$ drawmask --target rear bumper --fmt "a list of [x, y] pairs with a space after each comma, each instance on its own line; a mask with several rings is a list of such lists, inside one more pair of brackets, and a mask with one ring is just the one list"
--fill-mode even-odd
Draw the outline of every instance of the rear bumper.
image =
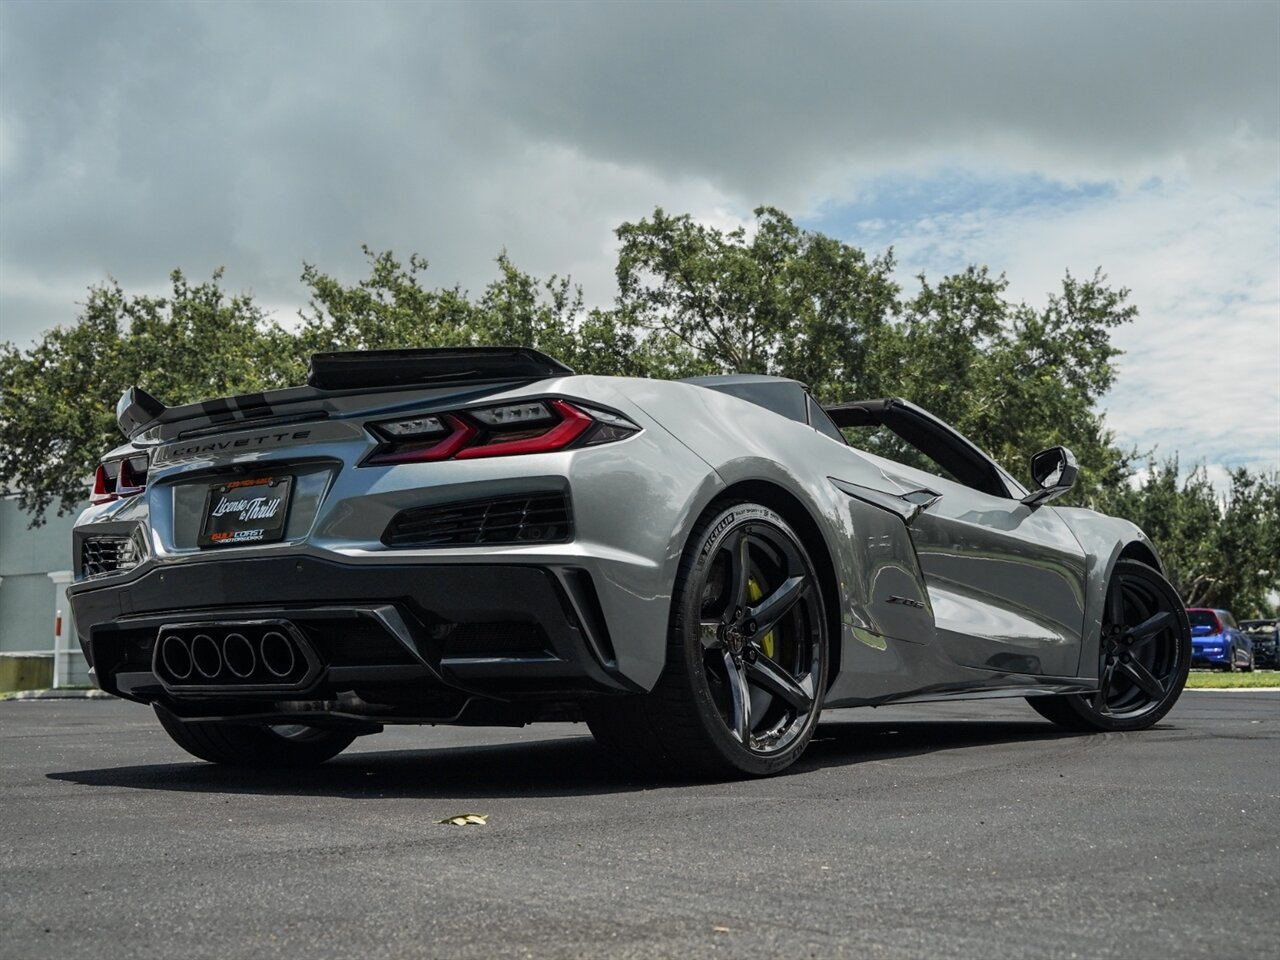
[[[301, 716], [317, 712], [372, 717], [380, 721], [453, 719], [483, 700], [490, 705], [562, 702], [637, 689], [618, 669], [613, 646], [590, 573], [582, 568], [483, 564], [358, 565], [300, 555], [164, 566], [121, 584], [84, 582], [69, 589], [82, 647], [101, 689], [134, 700], [160, 703], [181, 717]], [[284, 692], [230, 682], [218, 689], [185, 687], [157, 669], [156, 648], [162, 626], [177, 624], [196, 630], [204, 623], [215, 640], [237, 624], [265, 621], [287, 623], [317, 662], [305, 682]]]
[[1193, 646], [1192, 659], [1192, 666], [1213, 666], [1224, 667], [1229, 665], [1229, 651], [1225, 646], [1217, 650], [1207, 650]]

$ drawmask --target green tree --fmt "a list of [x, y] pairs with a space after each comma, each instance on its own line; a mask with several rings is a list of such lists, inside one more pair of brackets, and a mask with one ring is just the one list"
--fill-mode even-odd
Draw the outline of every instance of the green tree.
[[[1088, 502], [1126, 475], [1130, 456], [1117, 449], [1096, 405], [1114, 380], [1112, 330], [1137, 315], [1125, 289], [1113, 289], [1100, 272], [1083, 281], [1068, 274], [1042, 311], [1006, 300], [1007, 280], [976, 265], [932, 284], [921, 275], [919, 292], [906, 300], [892, 279], [893, 251], [875, 257], [824, 234], [801, 229], [781, 211], [763, 206], [755, 211], [755, 228], [725, 231], [656, 209], [650, 217], [618, 227], [618, 317], [623, 323], [673, 337], [720, 372], [769, 373], [802, 380], [823, 401], [900, 395], [926, 407], [971, 437], [1015, 475], [1025, 475], [1027, 460], [1037, 450], [1060, 443], [1071, 447], [1083, 467], [1077, 501]], [[910, 453], [890, 436], [866, 439], [875, 451], [910, 460]]]
[[659, 207], [650, 217], [622, 225], [615, 231], [621, 243], [616, 270], [619, 289], [617, 320], [626, 327], [645, 329], [683, 345], [714, 372], [769, 373], [801, 379], [822, 399], [837, 399], [851, 387], [875, 394], [880, 382], [880, 365], [871, 362], [897, 304], [892, 255], [869, 259], [861, 250], [820, 233], [803, 230], [778, 209], [757, 208], [752, 235], [741, 227], [728, 231], [700, 224], [689, 215], [669, 216]]
[[1071, 448], [1082, 466], [1082, 478], [1074, 497], [1079, 502], [1089, 502], [1124, 479], [1132, 456], [1117, 449], [1096, 405], [1114, 382], [1113, 358], [1120, 352], [1110, 343], [1110, 331], [1136, 317], [1136, 309], [1127, 302], [1128, 290], [1110, 288], [1100, 271], [1084, 282], [1067, 273], [1060, 292], [1051, 295], [1043, 311], [1005, 300], [1008, 283], [1004, 275], [992, 276], [985, 267], [971, 267], [932, 286], [920, 276], [921, 291], [905, 305], [897, 362], [888, 378], [893, 391], [934, 412], [984, 448], [1015, 476], [1025, 475], [1028, 459], [1036, 451], [1059, 443]]
[[1224, 496], [1217, 493], [1202, 466], [1182, 477], [1177, 457], [1159, 463], [1151, 462], [1138, 485], [1122, 485], [1104, 494], [1102, 507], [1135, 522], [1150, 536], [1157, 547], [1168, 578], [1187, 605], [1224, 608], [1241, 617], [1276, 615], [1276, 607], [1268, 595], [1280, 591], [1280, 475], [1253, 473], [1241, 467], [1231, 472], [1229, 489]]
[[496, 259], [498, 274], [475, 301], [459, 287], [432, 290], [423, 282], [429, 263], [415, 254], [403, 265], [391, 251], [375, 252], [365, 246], [369, 275], [350, 286], [308, 264], [301, 275], [311, 292], [309, 307], [304, 311], [297, 352], [300, 359], [318, 351], [478, 345], [520, 345], [538, 349], [561, 360], [581, 374], [679, 377], [710, 371], [711, 367], [677, 340], [660, 332], [654, 335], [609, 310], [585, 310], [582, 290], [570, 278], [554, 276], [543, 281], [517, 268], [504, 251]]
[[169, 296], [127, 295], [114, 280], [91, 288], [75, 325], [55, 328], [26, 354], [9, 344], [0, 344], [0, 470], [18, 494], [21, 508], [32, 511], [37, 523], [43, 510], [56, 500], [62, 512], [78, 507], [85, 499], [88, 479], [102, 453], [120, 443], [114, 415], [115, 403], [124, 387], [140, 382], [171, 404], [285, 385], [294, 370], [289, 335], [269, 322], [249, 296], [229, 296], [221, 287], [221, 272], [193, 287], [180, 271], [173, 271]]
[[468, 345], [474, 342], [473, 328], [477, 309], [460, 287], [430, 289], [421, 282], [429, 263], [417, 254], [411, 254], [407, 265], [398, 261], [392, 251], [377, 252], [363, 246], [370, 274], [350, 286], [310, 264], [304, 264], [301, 280], [310, 290], [308, 307], [301, 311], [302, 323], [296, 334], [298, 364], [294, 377], [301, 382], [309, 355], [315, 352]]

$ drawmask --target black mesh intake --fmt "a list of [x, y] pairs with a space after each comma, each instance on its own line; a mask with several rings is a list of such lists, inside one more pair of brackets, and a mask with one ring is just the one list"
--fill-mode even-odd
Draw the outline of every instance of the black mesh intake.
[[85, 538], [82, 543], [81, 552], [81, 577], [90, 577], [121, 570], [126, 570], [136, 566], [141, 558], [141, 551], [138, 547], [137, 542], [126, 536], [100, 536]]
[[536, 494], [500, 497], [408, 509], [396, 515], [383, 533], [382, 542], [391, 547], [460, 546], [498, 544], [565, 542], [573, 538], [569, 502], [563, 493], [540, 493]]

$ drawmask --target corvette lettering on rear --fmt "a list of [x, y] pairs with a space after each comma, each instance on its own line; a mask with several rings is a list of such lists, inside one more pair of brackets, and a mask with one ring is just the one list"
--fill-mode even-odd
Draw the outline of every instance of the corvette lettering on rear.
[[153, 463], [159, 464], [199, 457], [204, 455], [231, 452], [247, 449], [253, 449], [284, 444], [309, 439], [312, 430], [303, 430], [287, 431], [248, 437], [183, 444], [171, 444], [160, 448], [154, 456]]

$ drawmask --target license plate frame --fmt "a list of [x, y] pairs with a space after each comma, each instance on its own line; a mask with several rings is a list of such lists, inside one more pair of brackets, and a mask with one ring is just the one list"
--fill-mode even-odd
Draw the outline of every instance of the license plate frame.
[[273, 543], [284, 539], [286, 530], [294, 477], [290, 475], [267, 475], [209, 484], [201, 517], [200, 535], [197, 542], [200, 549]]

